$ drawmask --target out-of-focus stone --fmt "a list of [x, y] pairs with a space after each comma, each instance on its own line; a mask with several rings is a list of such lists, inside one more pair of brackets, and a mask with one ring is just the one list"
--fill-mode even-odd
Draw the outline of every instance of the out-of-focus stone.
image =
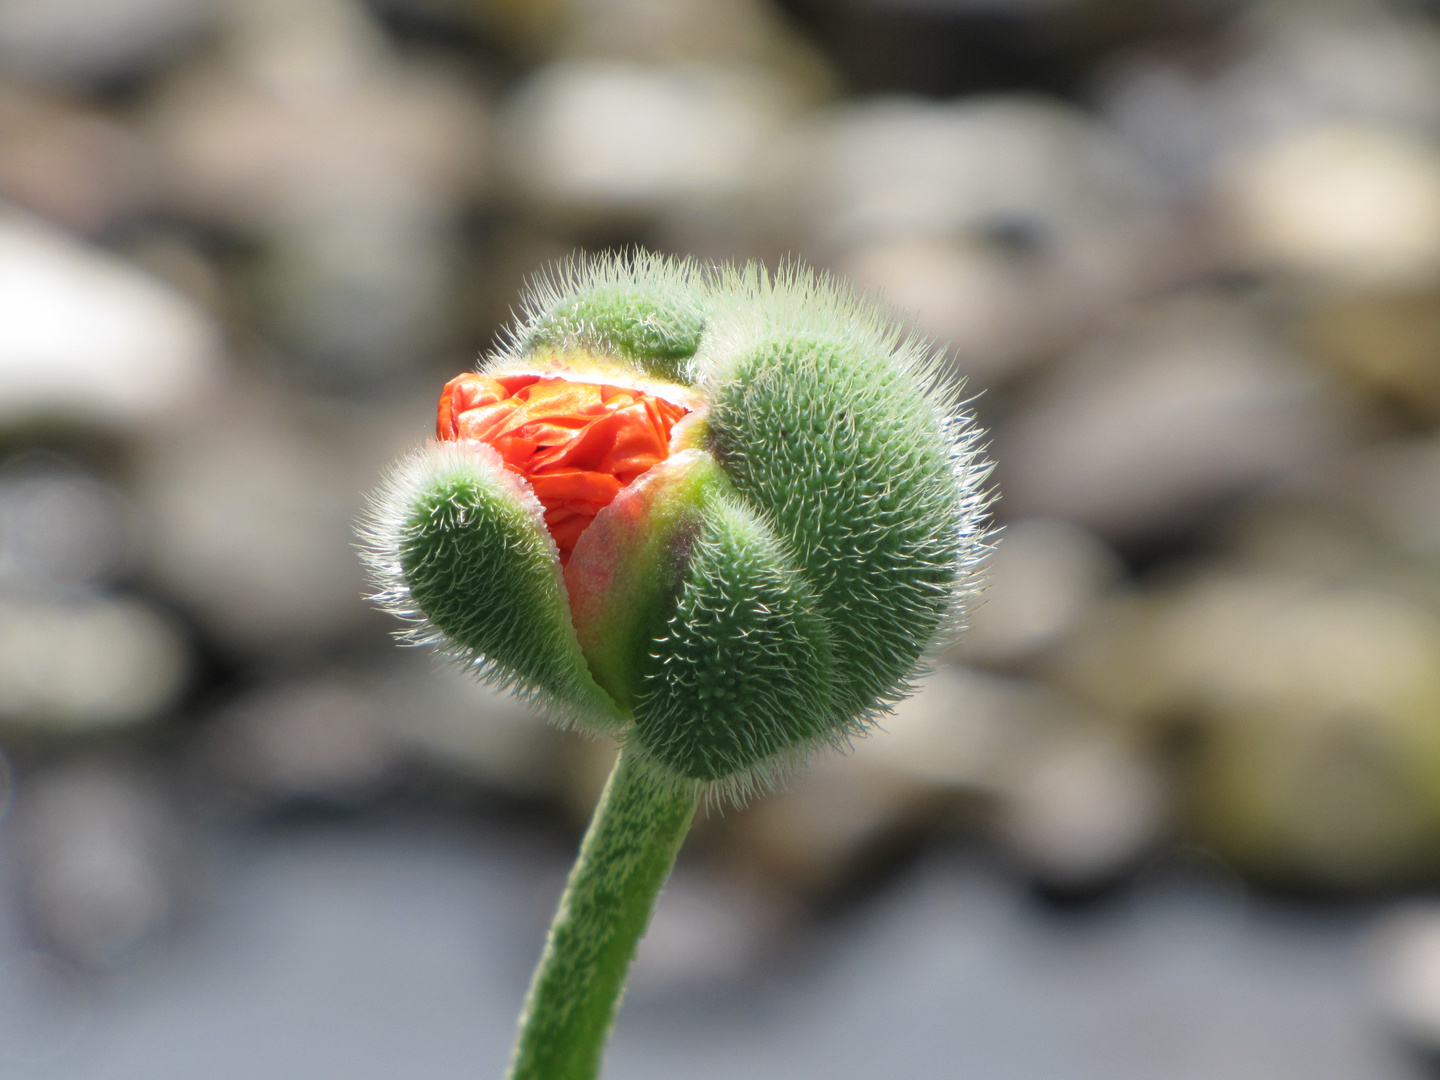
[[1370, 3], [1294, 4], [1260, 3], [1237, 26], [1238, 62], [1224, 73], [1222, 92], [1245, 137], [1263, 135], [1320, 120], [1349, 120], [1440, 131], [1440, 30], [1431, 19]]
[[1232, 135], [1205, 72], [1176, 62], [1168, 55], [1150, 55], [1141, 48], [1100, 69], [1098, 97], [1099, 114], [1179, 197], [1191, 198], [1207, 184], [1216, 158]]
[[1440, 615], [1381, 576], [1358, 577], [1353, 566], [1336, 572], [1332, 560], [1293, 568], [1213, 569], [1143, 595], [1114, 602], [1071, 637], [1056, 668], [1059, 683], [1126, 721], [1130, 739], [1170, 745], [1184, 767], [1183, 820], [1191, 835], [1254, 876], [1329, 888], [1370, 888], [1423, 878], [1440, 866], [1440, 729], [1433, 721], [1440, 707]]
[[1166, 716], [1173, 703], [1173, 685], [1167, 673], [1161, 670], [1154, 661], [1154, 626], [1165, 603], [1157, 594], [1131, 590], [1118, 591], [1090, 608], [1044, 664], [1047, 682], [1093, 709], [1128, 726], [1143, 729], [1156, 718]]
[[1440, 365], [1434, 361], [1440, 354], [1440, 292], [1432, 289], [1394, 292], [1352, 292], [1321, 298], [1300, 318], [1299, 335], [1310, 352], [1338, 372], [1388, 404], [1396, 405], [1406, 415], [1432, 423], [1440, 419]]
[[1372, 588], [1320, 586], [1308, 581], [1240, 574], [1202, 577], [1180, 592], [1154, 628], [1154, 661], [1172, 680], [1173, 708], [1190, 710], [1206, 727], [1192, 777], [1191, 822], [1203, 839], [1253, 872], [1332, 886], [1363, 887], [1412, 878], [1434, 868], [1440, 832], [1440, 730], [1433, 721], [1440, 706], [1440, 619], [1407, 599]]
[[1216, 211], [1232, 262], [1245, 268], [1296, 276], [1303, 280], [1353, 287], [1410, 287], [1433, 283], [1440, 274], [1440, 148], [1430, 138], [1378, 127], [1332, 125], [1303, 129], [1241, 151], [1222, 165], [1215, 191]]
[[505, 159], [513, 192], [539, 212], [580, 223], [651, 217], [687, 202], [731, 199], [750, 189], [761, 150], [799, 104], [783, 80], [757, 69], [704, 64], [644, 65], [620, 61], [577, 59], [561, 61], [542, 69], [518, 88], [504, 115]]
[[1217, 572], [1201, 576], [1177, 592], [1156, 628], [1155, 658], [1177, 681], [1182, 695], [1227, 708], [1298, 696], [1322, 710], [1342, 710], [1424, 701], [1432, 689], [1440, 686], [1440, 670], [1427, 671], [1427, 659], [1440, 644], [1440, 624], [1401, 598], [1358, 588], [1317, 589], [1308, 580], [1240, 573]]
[[1035, 733], [1053, 714], [1053, 696], [1029, 681], [999, 676], [951, 664], [943, 664], [917, 681], [917, 690], [880, 719], [874, 736], [858, 742], [853, 752], [858, 768], [888, 770], [914, 784], [958, 792], [992, 794], [1003, 782], [1002, 778]]
[[262, 807], [294, 800], [325, 802], [340, 805], [358, 805], [378, 794], [392, 777], [397, 757], [384, 709], [371, 688], [354, 676], [331, 674], [262, 688], [232, 703], [213, 719], [204, 739], [202, 767], [213, 791], [217, 786], [239, 806]]
[[528, 798], [549, 798], [561, 793], [567, 736], [538, 712], [512, 696], [480, 681], [474, 674], [451, 664], [417, 663], [385, 679], [380, 691], [388, 712], [388, 731], [400, 750], [434, 768], [495, 791]]
[[1024, 868], [1044, 886], [1062, 890], [1084, 890], [1114, 881], [1159, 840], [1172, 821], [1165, 781], [1156, 768], [1122, 743], [1114, 731], [1091, 725], [1071, 725], [1040, 740], [1018, 761], [999, 807], [999, 831]]
[[818, 93], [829, 90], [831, 79], [819, 54], [788, 26], [777, 7], [762, 0], [567, 0], [561, 4], [561, 27], [555, 37], [555, 50], [565, 56], [605, 57], [642, 63], [667, 64], [693, 62], [749, 65], [767, 70]]
[[1081, 527], [1057, 518], [1027, 518], [1007, 523], [989, 565], [986, 589], [959, 644], [950, 651], [957, 660], [979, 664], [1012, 665], [1036, 656], [1066, 634], [1094, 601], [1121, 578], [1123, 569], [1117, 556], [1100, 539]]
[[161, 61], [213, 22], [220, 0], [5, 0], [0, 5], [0, 65], [37, 81], [81, 85], [133, 75]]
[[918, 692], [897, 705], [892, 714], [881, 718], [875, 735], [858, 741], [849, 753], [823, 756], [783, 783], [775, 793], [752, 804], [726, 822], [725, 844], [735, 860], [802, 894], [818, 898], [849, 885], [941, 821], [967, 799], [987, 801], [1004, 795], [1010, 778], [1035, 738], [1060, 717], [1054, 695], [1031, 683], [944, 664], [918, 681]]
[[821, 898], [849, 885], [892, 857], [895, 849], [912, 842], [935, 824], [952, 800], [950, 795], [895, 771], [874, 768], [856, 755], [832, 755], [813, 763], [803, 772], [787, 780], [775, 794], [755, 802], [726, 822], [724, 846], [729, 859], [747, 871], [807, 897]]
[[510, 106], [507, 142], [512, 193], [542, 228], [578, 229], [593, 244], [642, 233], [653, 247], [690, 254], [703, 262], [775, 261], [795, 249], [797, 237], [788, 210], [775, 217], [764, 199], [772, 147], [787, 142], [789, 121], [804, 109], [834, 96], [837, 86], [824, 57], [766, 0], [561, 0], [550, 50], [555, 63], [532, 77]]
[[350, 201], [342, 191], [317, 199], [311, 205], [293, 207], [288, 226], [276, 232], [257, 285], [266, 321], [280, 342], [315, 372], [342, 389], [353, 390], [370, 378], [392, 374], [437, 353], [453, 323], [447, 310], [455, 258], [447, 219], [436, 207], [419, 205], [399, 190], [377, 200], [371, 192]]
[[133, 559], [133, 511], [121, 492], [60, 458], [31, 453], [0, 465], [0, 592], [25, 595], [70, 594], [106, 584]]
[[[1220, 533], [1219, 561], [1227, 566], [1321, 584], [1364, 578], [1384, 555], [1371, 529], [1334, 496], [1334, 483], [1324, 483], [1325, 493], [1318, 501], [1310, 501], [1308, 492], [1282, 489], [1241, 508], [1227, 519]], [[1332, 480], [1340, 468], [1332, 461], [1325, 470]]]
[[775, 960], [787, 931], [792, 930], [799, 914], [783, 895], [682, 863], [668, 881], [641, 943], [627, 983], [627, 994], [643, 999], [743, 982]]
[[174, 703], [190, 677], [190, 648], [170, 621], [139, 600], [77, 596], [68, 600], [0, 599], [0, 725], [15, 730], [64, 735], [124, 728], [157, 718]]
[[229, 292], [217, 260], [210, 254], [204, 251], [194, 237], [178, 230], [154, 228], [134, 236], [121, 249], [125, 258], [145, 272], [165, 282], [187, 297], [222, 324], [235, 324], [240, 320], [233, 297]]
[[68, 960], [88, 968], [109, 968], [124, 961], [166, 929], [176, 917], [182, 883], [179, 874], [180, 836], [172, 815], [150, 776], [108, 762], [82, 761], [60, 765], [23, 779], [5, 837], [15, 859], [25, 906], [33, 930]]
[[261, 317], [281, 343], [312, 371], [349, 390], [429, 355], [446, 342], [457, 211], [481, 188], [489, 118], [478, 90], [442, 66], [398, 59], [360, 5], [344, 0], [307, 0], [303, 3], [250, 3], [235, 9], [223, 63], [182, 72], [160, 91], [148, 122], [170, 171], [172, 204], [187, 213], [253, 233], [263, 243], [256, 284]]
[[1440, 484], [1440, 440], [1431, 435], [1373, 443], [1307, 474], [1291, 493], [1308, 504], [1348, 515], [1363, 527], [1383, 551], [1433, 567], [1440, 566], [1440, 504], [1434, 496]]
[[844, 106], [783, 137], [771, 164], [774, 203], [791, 209], [770, 212], [804, 222], [805, 245], [812, 255], [912, 314], [920, 331], [953, 348], [960, 371], [985, 385], [1069, 344], [1126, 300], [1165, 277], [1161, 241], [1170, 227], [1158, 192], [1149, 175], [1112, 136], [1076, 110], [1036, 98], [990, 98], [946, 105], [887, 98]]
[[80, 233], [94, 233], [130, 218], [150, 205], [154, 191], [154, 164], [147, 149], [132, 131], [96, 110], [13, 85], [0, 85], [0, 197]]
[[[432, 406], [428, 399], [411, 412], [399, 408], [396, 420], [356, 408], [328, 412], [298, 398], [237, 381], [216, 397], [194, 403], [192, 423], [156, 434], [137, 469], [136, 500], [151, 530], [146, 547], [147, 570], [193, 608], [222, 643], [251, 655], [281, 656], [383, 623], [364, 603], [365, 582], [353, 546], [353, 526], [362, 505], [362, 491], [375, 483], [386, 459], [414, 443]], [[409, 428], [399, 439], [392, 428]]]
[[1332, 385], [1295, 360], [1245, 311], [1213, 297], [1189, 295], [1142, 312], [1120, 329], [1090, 344], [1034, 390], [996, 434], [998, 476], [1009, 514], [1066, 516], [1112, 539], [1138, 539], [1194, 526], [1224, 500], [1273, 481], [1343, 447], [1354, 432], [1354, 411]]
[[1408, 903], [1395, 907], [1381, 915], [1367, 935], [1368, 956], [1372, 991], [1384, 1021], [1419, 1048], [1431, 1053], [1440, 1051], [1440, 907], [1430, 901]]
[[74, 242], [62, 233], [16, 213], [0, 213], [0, 425], [47, 419], [103, 425], [133, 434], [162, 417], [175, 414], [213, 385], [220, 356], [217, 329], [197, 308], [174, 291], [114, 257]]
[[1100, 111], [1176, 189], [1191, 195], [1208, 183], [1217, 160], [1238, 148], [1316, 124], [1359, 123], [1424, 132], [1440, 131], [1440, 32], [1431, 20], [1369, 4], [1265, 4], [1258, 4], [1209, 50], [1130, 50], [1100, 73]]
[[156, 92], [147, 125], [167, 166], [173, 203], [189, 212], [241, 228], [285, 228], [294, 205], [312, 205], [327, 191], [346, 204], [366, 194], [383, 200], [391, 192], [424, 192], [424, 201], [446, 203], [474, 192], [482, 171], [487, 123], [482, 101], [440, 69], [406, 66], [388, 53], [382, 35], [358, 5], [347, 0], [263, 1], [236, 5], [231, 16], [223, 62], [182, 70]]
[[1154, 767], [1126, 742], [1124, 730], [1100, 723], [1089, 710], [1032, 681], [998, 676], [944, 664], [920, 680], [918, 692], [898, 705], [873, 738], [856, 745], [854, 769], [888, 771], [921, 789], [980, 797], [989, 804], [1001, 837], [1026, 872], [1050, 887], [1082, 890], [1114, 880], [1156, 841], [1171, 821], [1164, 784]]

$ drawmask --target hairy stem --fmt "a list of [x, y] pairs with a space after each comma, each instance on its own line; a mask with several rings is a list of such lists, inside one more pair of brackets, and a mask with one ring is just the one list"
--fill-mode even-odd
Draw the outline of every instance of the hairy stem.
[[527, 997], [508, 1080], [592, 1080], [598, 1075], [603, 1051], [623, 993], [627, 970], [694, 815], [699, 795], [698, 784], [679, 790], [651, 777], [623, 751], [611, 775], [582, 844]]

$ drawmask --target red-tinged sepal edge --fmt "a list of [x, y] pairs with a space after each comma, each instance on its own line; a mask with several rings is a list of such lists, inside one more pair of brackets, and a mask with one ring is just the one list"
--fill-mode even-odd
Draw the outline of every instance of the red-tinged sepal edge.
[[712, 455], [697, 449], [684, 449], [649, 470], [619, 494], [580, 537], [564, 572], [573, 623], [581, 648], [595, 678], [622, 708], [633, 712], [640, 673], [636, 660], [649, 650], [674, 604], [697, 532], [702, 526], [706, 492], [724, 480]]

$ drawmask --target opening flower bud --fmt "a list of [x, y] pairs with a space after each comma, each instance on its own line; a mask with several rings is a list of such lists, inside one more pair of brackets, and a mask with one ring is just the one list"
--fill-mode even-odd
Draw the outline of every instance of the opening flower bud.
[[978, 436], [923, 344], [902, 337], [883, 314], [828, 279], [795, 268], [772, 277], [760, 268], [713, 271], [644, 254], [576, 264], [537, 288], [509, 349], [444, 386], [434, 443], [402, 466], [376, 505], [370, 558], [386, 605], [416, 625], [411, 640], [436, 643], [571, 722], [622, 737], [636, 761], [677, 783], [720, 782], [736, 792], [793, 764], [820, 745], [842, 746], [903, 694], [923, 655], [963, 618], [986, 546], [986, 464], [977, 453]]

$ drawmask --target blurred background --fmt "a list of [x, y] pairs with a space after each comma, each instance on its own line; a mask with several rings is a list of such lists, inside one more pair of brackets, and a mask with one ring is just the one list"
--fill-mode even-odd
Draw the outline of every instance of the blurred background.
[[500, 1076], [529, 971], [613, 748], [556, 733], [517, 705], [389, 639], [395, 627], [367, 606], [351, 525], [386, 462], [429, 434], [439, 387], [494, 342], [527, 275], [570, 252], [639, 244], [711, 261], [802, 257], [882, 296], [946, 349], [992, 439], [1004, 534], [973, 629], [875, 736], [795, 777], [780, 793], [700, 822], [641, 950], [608, 1077], [1406, 1079], [1437, 1075], [1440, 1025], [1440, 3], [1211, 0], [0, 0], [0, 928], [0, 1075], [31, 1080]]

